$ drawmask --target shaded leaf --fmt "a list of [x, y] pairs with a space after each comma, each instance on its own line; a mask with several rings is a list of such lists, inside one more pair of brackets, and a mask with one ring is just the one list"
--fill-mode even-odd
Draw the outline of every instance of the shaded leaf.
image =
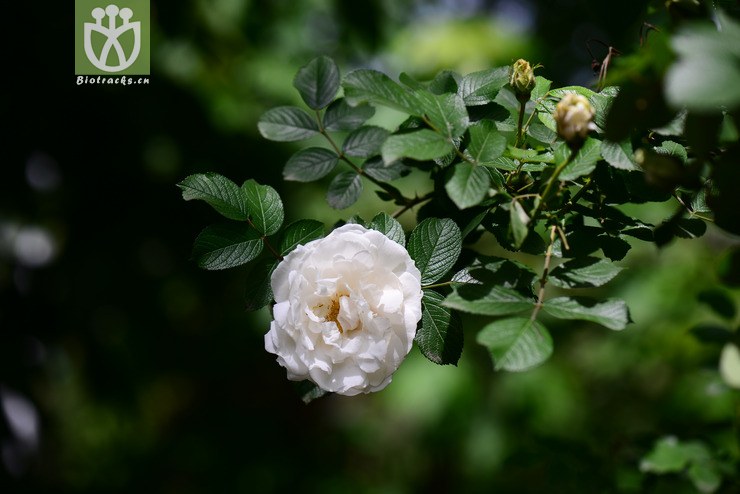
[[564, 288], [573, 288], [596, 287], [602, 286], [612, 280], [623, 269], [609, 260], [592, 257], [581, 257], [564, 263], [556, 267], [551, 271], [549, 279], [552, 284]]
[[432, 362], [442, 365], [449, 364], [457, 365], [463, 349], [463, 333], [462, 324], [458, 314], [442, 305], [443, 296], [431, 290], [424, 290], [422, 301], [422, 318], [421, 325], [417, 331], [415, 339], [423, 355]]
[[696, 339], [704, 343], [724, 344], [729, 342], [732, 340], [734, 333], [725, 327], [714, 324], [699, 324], [691, 329], [690, 332]]
[[359, 127], [375, 114], [375, 108], [367, 104], [359, 104], [356, 106], [350, 106], [347, 102], [345, 98], [340, 98], [329, 105], [324, 114], [323, 119], [323, 125], [326, 130], [331, 131], [350, 131]]
[[348, 171], [337, 174], [330, 184], [327, 193], [327, 201], [334, 209], [344, 209], [355, 203], [359, 198], [362, 192], [363, 188], [361, 177], [353, 171]]
[[245, 298], [245, 310], [250, 311], [257, 310], [269, 304], [273, 299], [273, 294], [271, 286], [271, 277], [273, 272], [278, 265], [278, 261], [274, 259], [264, 259], [266, 260], [254, 262], [249, 269], [245, 277], [246, 281]]
[[293, 181], [306, 182], [314, 181], [324, 177], [334, 169], [338, 162], [338, 158], [337, 154], [330, 150], [323, 148], [311, 147], [299, 151], [292, 155], [287, 162], [283, 170], [283, 176], [285, 180]]
[[388, 165], [384, 163], [381, 157], [375, 157], [365, 161], [362, 166], [362, 169], [365, 174], [379, 181], [388, 182], [395, 180], [410, 173], [410, 168], [399, 162], [395, 162]]
[[387, 130], [376, 126], [362, 126], [350, 133], [345, 140], [342, 147], [343, 153], [349, 156], [363, 158], [368, 158], [379, 153], [382, 145], [391, 133]]
[[298, 141], [306, 139], [319, 134], [318, 124], [310, 115], [300, 108], [289, 106], [281, 106], [269, 110], [262, 115], [258, 123], [258, 128], [262, 136], [270, 140], [283, 142]]
[[430, 284], [436, 282], [450, 269], [457, 259], [461, 250], [461, 233], [457, 225], [450, 219], [427, 218], [417, 225], [410, 235], [407, 247], [410, 255], [421, 273], [421, 281], [422, 285]]
[[322, 56], [313, 59], [307, 64], [298, 70], [293, 82], [294, 87], [298, 90], [303, 100], [311, 109], [318, 110], [323, 109], [331, 103], [339, 90], [340, 78], [339, 70], [334, 60], [326, 56]]
[[252, 228], [242, 223], [230, 223], [213, 225], [206, 228], [199, 234], [195, 241], [192, 254], [199, 267], [210, 270], [218, 270], [230, 268], [242, 265], [256, 258], [262, 250], [263, 244], [260, 234]]
[[504, 287], [531, 294], [533, 285], [538, 276], [532, 269], [518, 261], [486, 256], [477, 256], [471, 264], [459, 271], [453, 276], [452, 281], [459, 283], [464, 283]]
[[520, 248], [527, 236], [529, 231], [529, 224], [531, 219], [518, 200], [512, 200], [510, 208], [510, 226], [515, 248]]
[[639, 170], [633, 156], [633, 151], [629, 140], [627, 140], [617, 143], [606, 140], [601, 143], [600, 152], [606, 162], [614, 168], [625, 170]]
[[545, 327], [540, 322], [525, 318], [507, 318], [488, 324], [478, 333], [476, 341], [487, 348], [491, 355], [496, 370], [523, 371], [539, 365], [549, 358], [553, 351], [553, 344], [551, 336]]
[[726, 319], [732, 321], [735, 317], [737, 312], [734, 300], [725, 292], [719, 289], [708, 289], [698, 293], [697, 300], [707, 305], [717, 314]]
[[232, 181], [218, 174], [210, 172], [208, 173], [190, 175], [176, 185], [182, 189], [182, 196], [184, 200], [203, 200], [226, 218], [239, 221], [245, 221], [248, 215], [246, 201], [242, 190]]

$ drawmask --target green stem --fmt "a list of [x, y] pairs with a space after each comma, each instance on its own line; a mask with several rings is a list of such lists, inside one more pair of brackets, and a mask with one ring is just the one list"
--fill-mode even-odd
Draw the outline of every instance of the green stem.
[[539, 312], [543, 305], [545, 292], [545, 288], [547, 283], [552, 255], [553, 245], [555, 241], [557, 228], [556, 224], [550, 227], [550, 242], [546, 252], [542, 275], [539, 281], [540, 286], [538, 292], [538, 298], [530, 318], [531, 321], [535, 321]]
[[527, 101], [528, 100], [520, 100], [520, 107], [518, 117], [517, 127], [517, 131], [515, 145], [517, 149], [522, 142], [523, 138], [523, 127], [524, 117]]
[[557, 167], [548, 181], [544, 191], [541, 196], [541, 201], [531, 216], [532, 220], [535, 220], [537, 216], [545, 205], [549, 195], [555, 183], [562, 172], [577, 154], [577, 149], [572, 149], [567, 159]]
[[428, 289], [449, 286], [455, 283], [454, 281], [448, 281], [446, 282], [438, 283], [430, 285], [422, 286], [422, 289]]

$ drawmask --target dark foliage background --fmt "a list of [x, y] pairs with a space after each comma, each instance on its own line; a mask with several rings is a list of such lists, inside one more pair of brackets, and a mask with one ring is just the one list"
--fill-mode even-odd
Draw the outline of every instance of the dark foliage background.
[[[487, 355], [469, 339], [459, 368], [433, 366], [414, 351], [388, 389], [377, 395], [357, 398], [329, 397], [304, 406], [262, 342], [270, 320], [266, 310], [252, 315], [243, 310], [244, 271], [202, 272], [188, 258], [193, 237], [214, 217], [206, 207], [183, 202], [175, 183], [190, 173], [214, 170], [239, 182], [249, 178], [273, 185], [284, 195], [290, 220], [316, 213], [326, 224], [355, 213], [373, 215], [372, 201], [338, 215], [327, 210], [320, 187], [305, 189], [281, 182], [281, 167], [291, 150], [262, 140], [256, 132], [256, 118], [268, 107], [297, 100], [290, 87], [293, 72], [314, 55], [329, 54], [345, 69], [370, 65], [395, 75], [405, 69], [422, 78], [456, 59], [464, 69], [509, 64], [521, 55], [544, 65], [539, 73], [560, 85], [593, 83], [586, 39], [597, 38], [628, 53], [638, 47], [640, 26], [648, 17], [643, 2], [535, 1], [386, 1], [153, 0], [152, 76], [149, 87], [76, 86], [73, 74], [72, 6], [55, 1], [40, 8], [26, 3], [12, 19], [34, 19], [33, 35], [9, 43], [10, 87], [0, 98], [6, 122], [0, 188], [0, 388], [4, 402], [0, 422], [2, 492], [569, 492], [694, 492], [690, 483], [680, 478], [641, 475], [638, 461], [664, 433], [707, 442], [724, 457], [738, 456], [730, 427], [738, 414], [737, 396], [722, 384], [716, 372], [718, 348], [699, 345], [687, 332], [694, 323], [715, 321], [712, 311], [695, 301], [697, 292], [716, 285], [730, 248], [738, 241], [711, 227], [705, 240], [678, 240], [659, 252], [649, 245], [633, 251], [624, 263], [629, 269], [612, 288], [629, 302], [636, 324], [621, 334], [585, 325], [553, 325], [557, 355], [543, 367], [522, 375], [493, 375]], [[660, 205], [646, 205], [639, 214], [654, 221], [672, 213]], [[738, 488], [737, 476], [723, 484], [726, 493]], [[599, 43], [591, 45], [599, 58], [607, 54]], [[434, 43], [451, 47], [449, 59]]]

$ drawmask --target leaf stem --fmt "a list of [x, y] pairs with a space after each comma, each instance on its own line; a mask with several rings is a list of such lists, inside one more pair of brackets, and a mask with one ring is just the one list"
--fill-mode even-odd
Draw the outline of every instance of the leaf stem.
[[321, 120], [319, 111], [316, 111], [316, 119], [319, 127], [319, 131], [329, 143], [338, 156], [338, 158], [347, 164], [359, 175], [364, 177], [374, 184], [390, 194], [393, 197], [399, 199], [402, 203], [415, 205], [414, 199], [408, 198], [400, 194], [396, 188], [365, 173], [363, 169], [354, 164], [343, 152], [331, 136], [324, 127]]
[[550, 242], [547, 249], [545, 257], [542, 276], [539, 280], [540, 287], [539, 288], [537, 301], [531, 315], [530, 320], [535, 321], [539, 312], [543, 306], [545, 291], [549, 273], [553, 247], [555, 241], [557, 229], [557, 225], [552, 225], [550, 228]]
[[393, 218], [397, 218], [410, 209], [417, 205], [432, 199], [435, 193], [432, 191], [420, 197], [418, 196], [413, 199], [406, 199], [407, 203], [391, 215]]
[[[281, 256], [279, 252], [273, 247], [269, 240], [267, 240], [267, 235], [262, 235], [260, 238], [265, 246], [275, 258], [279, 261], [283, 261], [283, 256]], [[251, 227], [256, 229], [251, 219], [247, 218], [247, 222]]]

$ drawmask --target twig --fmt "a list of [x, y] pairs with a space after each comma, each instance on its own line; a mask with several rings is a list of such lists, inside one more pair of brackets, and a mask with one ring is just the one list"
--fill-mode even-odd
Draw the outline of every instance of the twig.
[[537, 316], [543, 305], [545, 292], [545, 288], [547, 283], [552, 255], [553, 245], [556, 237], [557, 225], [552, 225], [550, 229], [550, 242], [546, 252], [542, 275], [539, 281], [540, 286], [538, 293], [538, 298], [530, 318], [531, 321], [535, 321]]

